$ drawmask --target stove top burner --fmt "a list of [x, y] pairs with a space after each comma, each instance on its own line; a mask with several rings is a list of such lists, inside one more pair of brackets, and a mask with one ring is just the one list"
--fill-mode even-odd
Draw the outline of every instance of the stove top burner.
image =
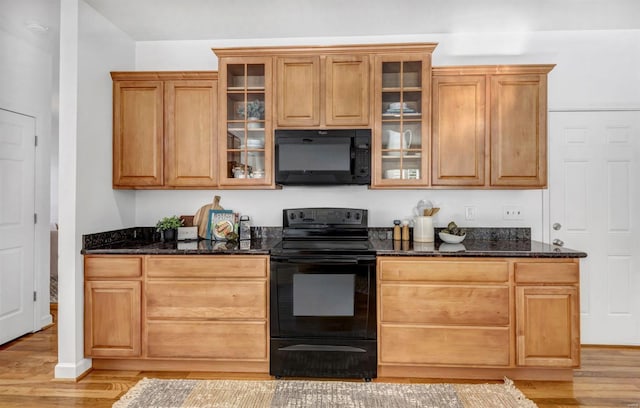
[[283, 241], [272, 250], [272, 254], [283, 256], [313, 255], [315, 254], [348, 256], [349, 255], [367, 255], [375, 252], [368, 238], [368, 223], [367, 210], [347, 208], [299, 208], [283, 210]]

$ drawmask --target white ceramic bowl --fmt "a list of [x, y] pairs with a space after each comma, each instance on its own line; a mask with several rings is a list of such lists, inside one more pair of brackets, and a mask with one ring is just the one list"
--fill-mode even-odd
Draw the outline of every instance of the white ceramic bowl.
[[461, 242], [465, 239], [466, 235], [466, 234], [460, 236], [447, 233], [443, 232], [439, 232], [439, 236], [442, 241], [446, 243], [456, 244]]

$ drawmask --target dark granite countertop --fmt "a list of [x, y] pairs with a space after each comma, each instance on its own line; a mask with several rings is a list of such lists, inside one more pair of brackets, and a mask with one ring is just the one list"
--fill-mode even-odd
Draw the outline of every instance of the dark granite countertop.
[[[468, 229], [466, 238], [461, 244], [449, 244], [441, 242], [436, 233], [436, 243], [420, 243], [409, 241], [392, 241], [386, 228], [371, 228], [369, 236], [373, 247], [379, 256], [467, 257], [519, 257], [542, 258], [580, 258], [588, 256], [583, 252], [530, 240], [530, 230], [526, 228], [506, 229]], [[155, 254], [174, 255], [238, 254], [257, 255], [269, 255], [272, 248], [281, 241], [280, 229], [273, 227], [259, 227], [252, 230], [252, 240], [236, 242], [219, 242], [207, 240], [168, 242], [161, 242], [157, 233], [150, 227], [136, 227], [87, 235], [83, 236], [83, 245], [82, 254], [114, 254], [151, 255]]]
[[151, 227], [135, 227], [120, 230], [97, 233], [83, 236], [83, 245], [82, 254], [101, 254], [160, 255], [193, 255], [226, 254], [268, 255], [272, 247], [281, 241], [279, 236], [265, 233], [262, 229], [258, 229], [251, 234], [255, 239], [231, 242], [204, 240], [162, 242], [158, 233]]
[[497, 240], [465, 239], [461, 244], [450, 244], [439, 241], [432, 243], [422, 243], [407, 241], [399, 241], [371, 239], [378, 256], [413, 256], [436, 257], [520, 257], [543, 258], [582, 258], [588, 255], [583, 252], [530, 240]]

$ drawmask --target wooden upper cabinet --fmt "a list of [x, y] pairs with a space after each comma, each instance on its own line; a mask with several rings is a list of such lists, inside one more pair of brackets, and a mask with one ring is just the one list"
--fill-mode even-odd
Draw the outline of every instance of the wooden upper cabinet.
[[313, 55], [300, 57], [284, 56], [276, 57], [276, 105], [277, 125], [284, 127], [310, 127], [369, 126], [370, 98], [369, 56], [365, 55]]
[[325, 100], [326, 104], [325, 119], [327, 126], [369, 126], [370, 97], [369, 82], [369, 56], [349, 56], [345, 55], [333, 56], [326, 56], [325, 67]]
[[217, 73], [213, 72], [112, 72], [114, 97], [113, 104], [113, 188], [159, 189], [172, 188], [211, 188], [217, 186], [216, 167], [216, 127]]
[[481, 75], [463, 75], [459, 76], [434, 76], [432, 82], [432, 186], [483, 186], [485, 182], [485, 172], [486, 162], [485, 158], [486, 136], [486, 77]]
[[193, 80], [189, 81], [169, 81], [165, 83], [166, 175], [167, 186], [211, 187], [216, 185], [216, 159], [217, 145], [215, 137], [217, 94], [217, 81], [205, 80]]
[[437, 187], [526, 188], [545, 188], [547, 183], [547, 114], [547, 75], [554, 65], [501, 65], [497, 66], [454, 66], [433, 68], [432, 121], [432, 185]]
[[430, 186], [430, 122], [431, 48], [426, 47], [421, 53], [394, 53], [376, 56], [375, 63], [373, 146], [373, 169], [372, 188], [417, 188]]
[[219, 69], [220, 76], [218, 98], [218, 165], [219, 185], [224, 188], [263, 189], [275, 188], [273, 173], [273, 130], [272, 126], [273, 88], [273, 57], [228, 56], [222, 51], [216, 51], [220, 52]]
[[320, 56], [310, 56], [308, 57], [277, 57], [277, 88], [276, 92], [277, 104], [277, 125], [282, 126], [320, 126]]
[[114, 188], [121, 187], [128, 188], [137, 186], [148, 187], [159, 187], [163, 185], [164, 154], [163, 149], [163, 81], [115, 81], [113, 85], [114, 98], [113, 105], [113, 184]]
[[491, 79], [491, 186], [547, 187], [547, 147], [546, 122], [547, 114], [546, 75], [494, 75]]

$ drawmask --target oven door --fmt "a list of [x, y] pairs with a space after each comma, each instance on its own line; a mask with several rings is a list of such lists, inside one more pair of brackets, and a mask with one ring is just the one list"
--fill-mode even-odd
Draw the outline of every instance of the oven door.
[[356, 257], [352, 256], [339, 257], [315, 256], [298, 257], [271, 257], [271, 338], [342, 338], [376, 339], [375, 259], [373, 256]]

